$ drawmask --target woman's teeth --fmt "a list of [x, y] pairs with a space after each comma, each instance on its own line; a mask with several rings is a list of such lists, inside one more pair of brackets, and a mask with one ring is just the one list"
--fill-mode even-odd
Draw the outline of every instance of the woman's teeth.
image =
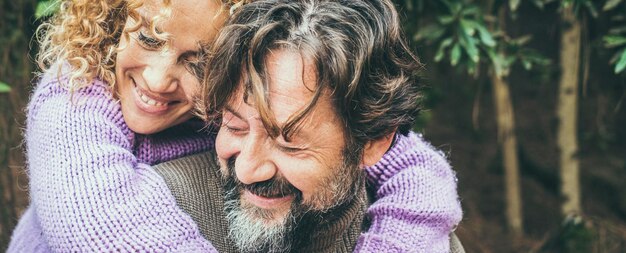
[[139, 89], [137, 89], [137, 92], [142, 101], [147, 104], [153, 106], [165, 106], [168, 104], [166, 103], [159, 102], [141, 93]]

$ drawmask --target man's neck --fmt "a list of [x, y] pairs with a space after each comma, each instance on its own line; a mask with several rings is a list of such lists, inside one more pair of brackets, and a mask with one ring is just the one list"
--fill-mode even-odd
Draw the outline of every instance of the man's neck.
[[365, 212], [368, 204], [365, 186], [361, 185], [355, 194], [355, 198], [325, 214], [305, 217], [301, 222], [296, 231], [296, 242], [293, 252], [352, 252], [365, 223]]

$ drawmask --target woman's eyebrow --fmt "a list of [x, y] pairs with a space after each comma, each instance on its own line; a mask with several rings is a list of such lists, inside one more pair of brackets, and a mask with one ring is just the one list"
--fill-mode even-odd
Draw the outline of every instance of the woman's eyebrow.
[[[139, 14], [141, 18], [141, 24], [143, 27], [150, 28], [151, 26], [151, 19], [149, 19], [143, 14]], [[156, 25], [155, 28], [155, 32], [158, 34], [162, 33], [161, 29], [159, 29]]]

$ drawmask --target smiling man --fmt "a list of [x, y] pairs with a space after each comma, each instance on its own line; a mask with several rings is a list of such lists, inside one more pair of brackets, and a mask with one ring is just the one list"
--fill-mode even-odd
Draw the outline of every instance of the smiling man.
[[[180, 206], [192, 216], [207, 239], [222, 252], [450, 252], [449, 235], [462, 216], [456, 189], [456, 178], [444, 156], [417, 135], [409, 131], [419, 110], [419, 86], [416, 74], [422, 66], [404, 42], [394, 6], [389, 0], [258, 0], [236, 9], [216, 40], [206, 72], [202, 108], [214, 112], [210, 118], [221, 123], [215, 144], [217, 151], [172, 161], [156, 167], [170, 187]], [[372, 203], [366, 191], [366, 174], [371, 195], [377, 200]]]
[[[264, 124], [257, 108], [245, 102], [243, 89], [239, 89], [225, 106], [222, 126], [216, 140], [217, 154], [226, 178], [226, 209], [230, 225], [231, 237], [243, 251], [266, 249], [271, 252], [281, 252], [292, 247], [303, 248], [297, 243], [309, 243], [309, 240], [295, 240], [305, 235], [310, 235], [306, 231], [298, 232], [299, 224], [317, 224], [332, 222], [341, 218], [349, 220], [356, 218], [358, 208], [363, 209], [365, 201], [364, 175], [360, 167], [367, 161], [378, 161], [391, 143], [391, 134], [368, 142], [365, 147], [348, 138], [342, 120], [335, 109], [329, 90], [324, 90], [306, 115], [299, 120], [300, 128], [292, 130], [292, 135], [284, 134], [284, 130], [290, 119], [306, 108], [315, 95], [315, 90], [318, 85], [314, 66], [298, 52], [288, 48], [280, 48], [269, 52], [265, 60], [268, 79], [268, 108], [274, 116], [268, 120], [274, 120], [280, 135], [272, 136]], [[335, 232], [338, 236], [343, 228], [337, 227]]]
[[[256, 1], [237, 10], [218, 38], [206, 78], [206, 107], [217, 110], [221, 125], [216, 141], [216, 152], [226, 183], [224, 189], [226, 197], [225, 207], [231, 238], [241, 251], [283, 252], [295, 249], [299, 251], [333, 251], [333, 243], [352, 226], [365, 227], [364, 211], [367, 206], [364, 168], [377, 163], [390, 147], [396, 132], [407, 135], [419, 110], [419, 86], [416, 75], [421, 66], [404, 41], [394, 6], [387, 0], [369, 1], [344, 0], [340, 1], [309, 0], [305, 1]], [[459, 204], [454, 197], [451, 207]], [[412, 236], [423, 236], [416, 230]]]

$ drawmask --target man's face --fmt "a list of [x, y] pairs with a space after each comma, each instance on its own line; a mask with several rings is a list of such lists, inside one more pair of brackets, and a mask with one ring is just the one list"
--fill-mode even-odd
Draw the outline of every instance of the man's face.
[[[323, 94], [307, 117], [301, 121], [301, 128], [293, 134], [288, 142], [281, 136], [275, 139], [269, 136], [255, 107], [244, 102], [241, 89], [223, 112], [223, 122], [216, 141], [216, 150], [222, 167], [222, 171], [227, 180], [226, 191], [227, 198], [226, 207], [231, 228], [231, 236], [242, 250], [258, 248], [272, 249], [280, 251], [288, 247], [289, 236], [298, 221], [309, 213], [333, 212], [333, 208], [346, 202], [354, 194], [358, 180], [362, 175], [359, 166], [360, 156], [350, 154], [346, 147], [344, 130], [335, 110], [329, 94]], [[269, 54], [266, 65], [269, 78], [269, 92], [268, 96], [273, 113], [280, 126], [297, 112], [305, 107], [314, 95], [313, 91], [317, 84], [314, 69], [296, 52], [285, 50], [278, 50]]]

